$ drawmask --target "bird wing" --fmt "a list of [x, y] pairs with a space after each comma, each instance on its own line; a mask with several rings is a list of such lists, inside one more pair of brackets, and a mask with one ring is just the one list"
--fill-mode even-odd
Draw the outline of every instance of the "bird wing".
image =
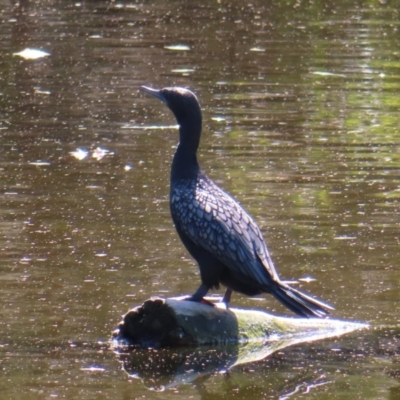
[[261, 233], [256, 223], [236, 201], [205, 176], [197, 181], [196, 186], [189, 190], [182, 190], [180, 194], [176, 193], [171, 196], [171, 208], [173, 212], [175, 221], [189, 238], [199, 246], [207, 250], [232, 270], [244, 275], [263, 285], [271, 285], [272, 281], [278, 282], [279, 278]]

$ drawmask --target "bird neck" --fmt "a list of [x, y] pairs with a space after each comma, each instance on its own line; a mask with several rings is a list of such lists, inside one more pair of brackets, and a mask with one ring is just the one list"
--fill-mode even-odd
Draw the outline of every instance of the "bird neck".
[[201, 132], [201, 122], [195, 127], [191, 126], [191, 127], [185, 124], [180, 124], [180, 140], [172, 162], [171, 177], [172, 180], [177, 179], [192, 179], [196, 178], [200, 170], [200, 168], [197, 159], [197, 151], [199, 144]]

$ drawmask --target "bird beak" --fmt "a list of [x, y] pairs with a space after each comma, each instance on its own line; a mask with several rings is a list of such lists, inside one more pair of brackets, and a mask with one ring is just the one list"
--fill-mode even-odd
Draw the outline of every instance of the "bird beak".
[[143, 86], [142, 85], [139, 89], [139, 91], [146, 93], [152, 96], [157, 98], [166, 104], [167, 104], [167, 102], [165, 98], [161, 92], [161, 90], [155, 89], [149, 87]]

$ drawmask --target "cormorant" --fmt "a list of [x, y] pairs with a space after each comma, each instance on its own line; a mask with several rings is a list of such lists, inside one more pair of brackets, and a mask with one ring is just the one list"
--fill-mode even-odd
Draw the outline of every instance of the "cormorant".
[[233, 290], [251, 296], [263, 293], [270, 293], [288, 308], [298, 315], [306, 317], [325, 317], [333, 307], [305, 293], [293, 288], [279, 278], [259, 228], [252, 218], [234, 199], [208, 178], [200, 168], [196, 156], [202, 129], [202, 116], [199, 103], [194, 93], [184, 88], [176, 87], [168, 87], [158, 90], [143, 85], [140, 90], [159, 99], [167, 105], [173, 113], [179, 125], [179, 143], [172, 162], [170, 194], [170, 211], [177, 231], [184, 245], [199, 265], [202, 284], [189, 300], [201, 302], [209, 290], [222, 284], [227, 288], [223, 300], [227, 307]]

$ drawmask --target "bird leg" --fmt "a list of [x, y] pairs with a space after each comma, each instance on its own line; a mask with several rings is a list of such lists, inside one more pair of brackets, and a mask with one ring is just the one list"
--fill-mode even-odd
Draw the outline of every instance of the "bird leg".
[[209, 291], [209, 287], [207, 285], [203, 284], [202, 283], [195, 293], [191, 296], [187, 298], [185, 298], [185, 300], [190, 301], [197, 302], [208, 305], [213, 306], [215, 305], [213, 303], [209, 301], [204, 299], [204, 297], [207, 293]]
[[222, 300], [222, 303], [225, 303], [226, 308], [228, 309], [229, 307], [229, 303], [231, 299], [232, 291], [232, 289], [228, 288], [226, 290]]

